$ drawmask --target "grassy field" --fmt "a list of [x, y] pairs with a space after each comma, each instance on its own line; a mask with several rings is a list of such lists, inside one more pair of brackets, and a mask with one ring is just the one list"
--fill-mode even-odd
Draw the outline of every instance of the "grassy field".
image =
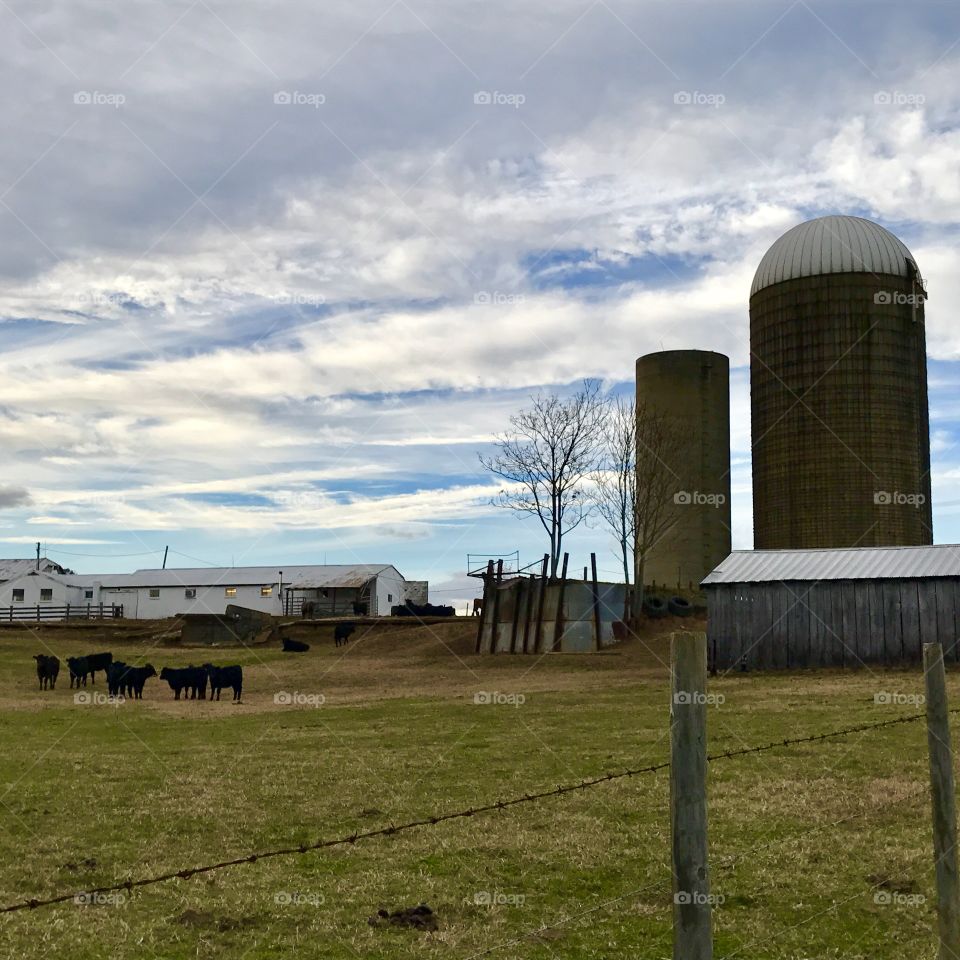
[[[653, 633], [595, 656], [474, 657], [474, 623], [459, 621], [429, 629], [378, 625], [336, 650], [326, 631], [305, 656], [284, 655], [274, 648], [208, 651], [68, 629], [0, 633], [0, 902], [65, 892], [413, 819], [665, 759], [668, 755], [668, 637]], [[166, 882], [104, 903], [64, 905], [0, 916], [5, 955], [30, 958], [359, 957], [469, 958], [484, 955], [511, 958], [670, 958], [669, 775], [664, 770], [511, 809], [326, 851], [233, 867], [204, 877]], [[935, 956], [933, 881], [924, 725], [915, 723], [713, 763], [710, 770], [710, 828], [717, 956], [753, 960], [900, 960]], [[915, 713], [915, 704], [875, 702], [876, 693], [922, 694], [921, 673], [865, 671], [731, 676], [711, 680], [710, 749], [714, 751]], [[38, 692], [31, 655], [51, 651], [64, 657], [100, 649], [153, 666], [241, 662], [246, 670], [243, 703], [175, 702], [165, 683], [149, 680], [143, 702], [75, 704], [64, 670], [55, 692]], [[437, 911], [438, 932], [370, 926], [369, 916], [423, 902]], [[960, 705], [960, 676], [950, 676], [951, 692]]]

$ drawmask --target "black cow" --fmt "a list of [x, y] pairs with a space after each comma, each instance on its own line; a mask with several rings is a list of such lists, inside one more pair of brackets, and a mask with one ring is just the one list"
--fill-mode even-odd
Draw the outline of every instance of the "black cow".
[[233, 698], [235, 702], [241, 700], [242, 688], [242, 667], [238, 665], [219, 667], [208, 663], [203, 665], [210, 682], [210, 699], [220, 700], [221, 690], [225, 687], [231, 687], [233, 691]]
[[286, 637], [282, 637], [282, 648], [284, 652], [306, 652], [310, 649], [310, 645], [308, 643]]
[[157, 675], [155, 668], [151, 664], [138, 667], [128, 667], [126, 673], [126, 678], [128, 682], [127, 689], [127, 696], [131, 695], [130, 690], [135, 699], [142, 699], [145, 684], [146, 680]]
[[109, 652], [99, 653], [85, 656], [88, 664], [91, 682], [95, 684], [95, 674], [98, 670], [106, 672], [113, 660], [113, 655]]
[[206, 699], [207, 674], [204, 668], [191, 665], [185, 668], [176, 668], [164, 667], [159, 674], [160, 681], [166, 680], [174, 692], [176, 701], [181, 698], [181, 692], [188, 692], [191, 699]]
[[354, 616], [366, 616], [368, 612], [368, 602], [353, 601], [352, 605]]
[[37, 665], [37, 674], [41, 690], [48, 689], [53, 690], [59, 673], [60, 663], [59, 659], [55, 656], [41, 655], [33, 655]]
[[121, 661], [114, 661], [107, 667], [107, 674], [108, 692], [110, 696], [117, 697], [123, 695], [124, 683], [126, 672], [128, 668], [126, 664]]
[[356, 629], [356, 625], [350, 622], [336, 624], [334, 632], [335, 645], [338, 647], [348, 642], [351, 635]]
[[75, 682], [78, 689], [81, 685], [86, 686], [87, 681], [87, 677], [91, 672], [88, 659], [87, 657], [71, 657], [66, 660], [70, 676], [70, 687], [73, 688]]

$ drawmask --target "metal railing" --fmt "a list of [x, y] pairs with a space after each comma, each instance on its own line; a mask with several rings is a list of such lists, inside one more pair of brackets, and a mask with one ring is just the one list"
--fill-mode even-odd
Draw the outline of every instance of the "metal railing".
[[0, 622], [30, 622], [78, 619], [123, 618], [123, 604], [99, 603], [55, 605], [44, 603], [0, 606]]

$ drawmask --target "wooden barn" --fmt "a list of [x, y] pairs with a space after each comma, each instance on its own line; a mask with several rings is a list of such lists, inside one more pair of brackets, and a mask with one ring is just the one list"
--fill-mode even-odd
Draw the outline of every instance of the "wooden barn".
[[712, 663], [719, 669], [788, 669], [812, 667], [855, 667], [872, 663], [920, 662], [924, 642], [941, 642], [946, 659], [960, 661], [960, 545], [793, 550], [734, 551], [701, 582], [708, 601], [708, 648]]

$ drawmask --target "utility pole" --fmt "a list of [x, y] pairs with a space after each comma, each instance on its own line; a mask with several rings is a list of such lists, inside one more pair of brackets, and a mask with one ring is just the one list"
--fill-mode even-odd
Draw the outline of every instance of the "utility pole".
[[40, 569], [40, 562], [41, 558], [40, 556], [41, 550], [41, 546], [40, 542], [36, 542], [36, 570], [39, 571]]
[[162, 569], [165, 569], [168, 555], [169, 545], [165, 546], [162, 567]]

